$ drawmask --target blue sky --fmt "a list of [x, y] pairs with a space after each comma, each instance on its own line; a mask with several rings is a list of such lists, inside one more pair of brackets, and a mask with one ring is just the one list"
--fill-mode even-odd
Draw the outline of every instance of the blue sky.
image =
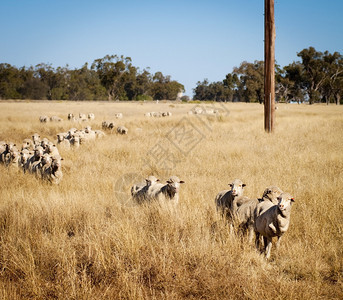
[[[109, 54], [131, 56], [133, 64], [141, 69], [150, 67], [150, 74], [159, 71], [184, 85], [186, 89], [186, 94], [192, 96], [196, 83], [206, 78], [210, 81], [220, 81], [243, 61], [264, 60], [264, 0], [256, 0], [167, 0], [129, 0], [123, 1], [111, 0], [84, 1], [78, 0], [0, 0], [0, 30], [1, 36], [0, 63], [8, 63], [18, 67], [35, 65], [42, 62], [51, 64], [55, 67], [69, 65], [70, 68], [79, 68], [86, 62], [90, 63]], [[297, 52], [312, 45], [319, 51], [339, 52], [343, 55], [343, 24], [342, 20], [343, 0], [318, 1], [314, 0], [275, 0], [276, 46], [276, 60], [282, 67], [298, 59]]]

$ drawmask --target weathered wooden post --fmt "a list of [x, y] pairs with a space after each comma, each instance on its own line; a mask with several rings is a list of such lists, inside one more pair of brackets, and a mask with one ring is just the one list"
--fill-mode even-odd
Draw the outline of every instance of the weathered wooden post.
[[275, 32], [274, 9], [274, 0], [265, 0], [265, 49], [264, 72], [264, 122], [264, 127], [266, 132], [272, 132], [274, 128], [275, 97]]

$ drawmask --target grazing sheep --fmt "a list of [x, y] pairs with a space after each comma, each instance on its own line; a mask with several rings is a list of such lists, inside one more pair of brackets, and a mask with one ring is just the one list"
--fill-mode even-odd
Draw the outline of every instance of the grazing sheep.
[[249, 242], [252, 242], [254, 234], [254, 212], [258, 204], [263, 201], [267, 201], [277, 205], [278, 198], [282, 192], [279, 188], [275, 186], [265, 188], [262, 198], [258, 199], [249, 199], [244, 201], [239, 205], [235, 214], [235, 224], [243, 231], [247, 230], [248, 232]]
[[95, 118], [95, 117], [94, 113], [88, 113], [88, 119], [90, 120], [94, 120]]
[[148, 117], [152, 117], [152, 113], [148, 112], [144, 114], [146, 115], [144, 116]]
[[50, 143], [48, 139], [47, 138], [43, 138], [41, 141], [41, 142], [40, 146], [43, 147], [44, 151], [49, 143]]
[[147, 193], [149, 188], [150, 187], [155, 184], [160, 180], [154, 176], [149, 176], [149, 177], [145, 179], [145, 183], [140, 183], [136, 184], [131, 187], [131, 194], [134, 200], [135, 200], [139, 203], [142, 203], [146, 198]]
[[102, 124], [102, 129], [107, 130], [105, 129], [109, 129], [111, 130], [115, 127], [115, 123], [112, 121], [103, 121]]
[[117, 129], [117, 133], [122, 134], [120, 135], [124, 135], [128, 133], [128, 129], [127, 128], [123, 126], [119, 126]]
[[121, 113], [115, 113], [114, 117], [115, 115], [115, 118], [119, 119], [123, 118], [123, 114]]
[[41, 123], [46, 123], [50, 121], [50, 118], [47, 116], [40, 116], [39, 119]]
[[5, 157], [7, 153], [7, 145], [5, 141], [1, 141], [0, 144], [0, 162], [4, 163], [5, 161]]
[[185, 183], [176, 176], [171, 176], [166, 182], [167, 184], [156, 183], [150, 186], [150, 187], [147, 192], [146, 199], [149, 200], [156, 200], [160, 202], [161, 203], [172, 203], [173, 205], [177, 205], [179, 200], [179, 194], [180, 184], [181, 184]]
[[229, 190], [224, 190], [218, 193], [215, 199], [216, 208], [221, 214], [229, 219], [232, 219], [233, 214], [236, 212], [237, 208], [237, 200], [242, 200], [243, 194], [243, 189], [246, 185], [240, 179], [236, 179], [231, 183], [228, 185], [232, 188]]
[[96, 138], [101, 138], [107, 135], [103, 132], [104, 131], [98, 130], [93, 131], [95, 132]]
[[291, 209], [292, 203], [296, 200], [288, 193], [282, 193], [278, 198], [278, 204], [276, 205], [269, 201], [264, 201], [258, 204], [255, 211], [255, 221], [254, 226], [256, 237], [256, 246], [259, 251], [260, 245], [260, 235], [262, 235], [264, 240], [264, 247], [265, 255], [266, 259], [269, 259], [272, 246], [272, 238], [277, 236], [278, 240], [276, 245], [278, 249], [282, 237], [284, 233], [288, 230], [290, 222]]
[[63, 121], [63, 119], [57, 116], [51, 116], [50, 119], [50, 121], [55, 122], [59, 122]]
[[73, 113], [68, 113], [68, 120], [70, 121], [75, 119], [75, 117]]
[[82, 121], [87, 121], [87, 115], [83, 113], [79, 113], [79, 120]]

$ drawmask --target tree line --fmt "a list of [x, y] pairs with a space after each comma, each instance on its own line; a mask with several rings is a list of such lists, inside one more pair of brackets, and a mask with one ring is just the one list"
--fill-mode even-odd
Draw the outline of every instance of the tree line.
[[[148, 68], [141, 70], [133, 65], [130, 57], [108, 55], [100, 59], [96, 59], [89, 67], [87, 62], [80, 69], [76, 68], [71, 70], [68, 66], [53, 68], [51, 64], [42, 63], [35, 66], [18, 68], [6, 63], [0, 63], [0, 99], [96, 100], [159, 100], [164, 99], [173, 100], [177, 99], [180, 92], [184, 92], [184, 85], [159, 72], [151, 74]], [[343, 96], [343, 56], [337, 52], [332, 53], [316, 51], [314, 47], [310, 47], [296, 54], [301, 59], [282, 68], [276, 64], [275, 71], [276, 101], [285, 102], [295, 101], [299, 103], [306, 101], [310, 103], [332, 103], [341, 104]], [[264, 61], [256, 61], [252, 63], [244, 61], [221, 81], [211, 83], [206, 79], [197, 82], [194, 92], [193, 100], [256, 102], [264, 103]], [[190, 97], [184, 96], [185, 101]]]
[[184, 86], [177, 81], [171, 80], [170, 76], [166, 76], [159, 72], [152, 74], [146, 69], [141, 70], [133, 65], [130, 57], [119, 56], [115, 55], [108, 55], [103, 58], [95, 60], [89, 67], [87, 62], [79, 69], [69, 69], [68, 66], [53, 68], [51, 64], [42, 63], [35, 66], [18, 68], [6, 63], [0, 63], [0, 99], [35, 99], [40, 100], [44, 99], [53, 100], [141, 100], [164, 99], [176, 99], [179, 92], [184, 92]]
[[[327, 51], [323, 52], [316, 51], [314, 47], [307, 48], [296, 54], [301, 59], [282, 68], [276, 64], [275, 69], [275, 89], [276, 101], [287, 103], [293, 101], [300, 103], [307, 101], [311, 104], [316, 103], [332, 103], [341, 104], [343, 96], [343, 57], [340, 53], [336, 52], [332, 54]], [[255, 102], [263, 103], [264, 99], [264, 61], [257, 61], [251, 63], [243, 61], [239, 67], [235, 67], [232, 72], [227, 74], [225, 78], [221, 81], [211, 83], [206, 79], [201, 82], [198, 80], [194, 93], [194, 99], [201, 100], [228, 101]]]

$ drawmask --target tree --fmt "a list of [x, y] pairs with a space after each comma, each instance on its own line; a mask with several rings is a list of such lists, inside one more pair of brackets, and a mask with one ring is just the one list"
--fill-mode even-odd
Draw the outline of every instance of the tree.
[[22, 86], [24, 82], [20, 75], [20, 73], [17, 68], [9, 64], [4, 63], [0, 63], [0, 98], [3, 99], [18, 99], [22, 98], [22, 96], [19, 91], [20, 87], [22, 87]]
[[106, 55], [104, 58], [95, 60], [91, 67], [92, 70], [96, 70], [100, 79], [101, 83], [106, 89], [108, 97], [108, 100], [116, 99], [116, 100], [123, 96], [124, 86], [123, 80], [121, 80], [124, 75], [129, 72], [129, 70], [131, 67], [131, 58], [122, 56], [118, 57], [117, 55]]
[[234, 68], [233, 72], [239, 79], [238, 90], [238, 94], [247, 102], [258, 102], [262, 105], [264, 98], [264, 61], [256, 61], [253, 63], [249, 63], [245, 61], [238, 67]]

